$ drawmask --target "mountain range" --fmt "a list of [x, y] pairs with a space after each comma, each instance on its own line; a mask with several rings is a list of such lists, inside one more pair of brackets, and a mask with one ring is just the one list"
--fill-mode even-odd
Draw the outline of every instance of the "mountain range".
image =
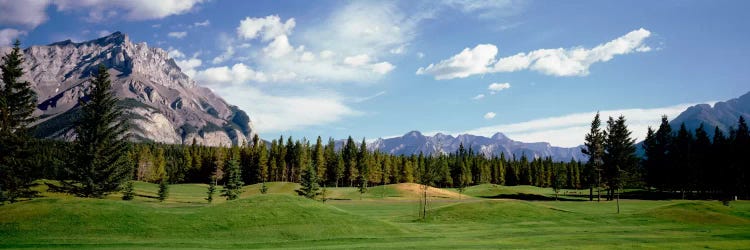
[[739, 117], [742, 116], [746, 119], [750, 118], [750, 92], [749, 92], [737, 98], [722, 102], [717, 102], [712, 106], [708, 104], [702, 104], [691, 106], [675, 118], [670, 121], [674, 131], [679, 128], [683, 122], [689, 130], [693, 131], [703, 123], [705, 129], [712, 138], [713, 136], [715, 127], [719, 127], [726, 135], [731, 128], [737, 127]]
[[[70, 140], [75, 137], [73, 124], [80, 111], [79, 99], [84, 96], [90, 84], [90, 77], [99, 64], [103, 64], [109, 68], [114, 93], [119, 99], [119, 105], [124, 107], [124, 114], [129, 118], [131, 138], [137, 141], [151, 141], [176, 144], [189, 144], [194, 140], [200, 144], [213, 146], [238, 144], [249, 140], [256, 132], [248, 115], [237, 107], [230, 105], [220, 97], [207, 88], [198, 86], [191, 78], [184, 74], [167, 52], [159, 48], [151, 48], [145, 43], [133, 43], [128, 36], [120, 32], [115, 32], [108, 36], [89, 41], [77, 43], [69, 40], [54, 43], [44, 46], [31, 46], [23, 51], [24, 62], [22, 66], [25, 72], [23, 80], [29, 81], [38, 95], [38, 109], [34, 114], [39, 118], [35, 130], [38, 137]], [[0, 48], [0, 56], [9, 53], [10, 48]]]
[[418, 131], [411, 131], [400, 137], [396, 137], [384, 139], [381, 138], [368, 144], [368, 148], [391, 154], [402, 155], [409, 155], [422, 153], [428, 155], [440, 153], [455, 153], [461, 144], [468, 150], [480, 153], [488, 157], [500, 156], [502, 153], [507, 158], [526, 156], [530, 159], [550, 157], [556, 161], [583, 160], [588, 159], [581, 151], [581, 147], [565, 148], [552, 146], [548, 143], [544, 142], [526, 143], [513, 140], [501, 133], [496, 133], [491, 137], [487, 137], [468, 134], [462, 134], [455, 136], [447, 135], [440, 133], [430, 136], [426, 136]]

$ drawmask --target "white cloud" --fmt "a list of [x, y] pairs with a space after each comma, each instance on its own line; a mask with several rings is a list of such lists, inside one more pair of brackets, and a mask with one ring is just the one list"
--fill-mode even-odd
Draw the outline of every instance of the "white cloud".
[[262, 41], [269, 41], [283, 35], [283, 36], [290, 35], [296, 23], [294, 18], [290, 18], [286, 22], [282, 23], [280, 17], [276, 15], [271, 15], [261, 18], [255, 18], [247, 17], [239, 23], [241, 24], [237, 29], [238, 37], [245, 39], [254, 39], [260, 37]]
[[0, 30], [0, 46], [8, 46], [13, 44], [18, 37], [22, 35], [26, 35], [26, 31], [20, 31], [15, 29], [9, 28], [5, 29]]
[[196, 75], [198, 66], [199, 68], [202, 64], [202, 61], [196, 57], [200, 54], [196, 53], [190, 58], [186, 58], [186, 55], [180, 51], [171, 47], [168, 50], [168, 56], [173, 59], [175, 59], [175, 63], [180, 67], [181, 71], [192, 78]]
[[287, 55], [294, 51], [293, 46], [289, 42], [287, 35], [281, 35], [274, 38], [273, 41], [268, 44], [269, 45], [262, 49], [265, 55], [271, 58], [279, 58]]
[[222, 46], [228, 48], [226, 52], [214, 59], [213, 63], [222, 63], [236, 54], [247, 55], [242, 58], [237, 58], [238, 61], [252, 61], [254, 71], [265, 76], [254, 81], [335, 83], [342, 82], [368, 82], [376, 80], [394, 70], [396, 66], [387, 61], [379, 60], [375, 56], [364, 53], [358, 54], [350, 54], [326, 49], [317, 51], [308, 49], [307, 44], [301, 45], [294, 45], [289, 41], [296, 25], [293, 17], [285, 20], [275, 14], [261, 18], [248, 17], [241, 20], [237, 30], [237, 38], [249, 45], [253, 42], [261, 43], [261, 46], [239, 46], [235, 44], [241, 41], [230, 39]]
[[516, 0], [442, 0], [441, 3], [449, 7], [451, 7], [465, 13], [476, 13], [479, 18], [488, 18], [512, 15], [521, 10], [524, 6], [525, 2]]
[[187, 36], [187, 32], [183, 31], [181, 32], [170, 32], [169, 31], [168, 36], [171, 37], [179, 39], [183, 38]]
[[375, 98], [386, 94], [388, 92], [384, 91], [381, 91], [375, 94], [370, 96], [357, 98], [353, 98], [352, 102], [353, 101], [355, 103], [361, 103], [367, 101], [368, 101]]
[[474, 100], [480, 100], [484, 98], [486, 96], [483, 94], [479, 94], [475, 96], [471, 99]]
[[185, 56], [186, 55], [179, 50], [172, 47], [169, 47], [167, 51], [169, 57], [175, 59], [184, 58]]
[[45, 12], [45, 10], [49, 3], [47, 0], [28, 0], [24, 1], [12, 0], [0, 0], [0, 19], [0, 25], [18, 25], [29, 29], [33, 29], [39, 25], [45, 22], [48, 18]]
[[351, 66], [361, 66], [369, 63], [370, 61], [370, 57], [366, 54], [361, 54], [359, 55], [347, 57], [344, 59], [344, 63]]
[[590, 49], [579, 47], [565, 49], [561, 48], [553, 49], [540, 49], [526, 53], [522, 53], [494, 60], [497, 53], [497, 46], [490, 44], [481, 44], [472, 49], [467, 48], [457, 55], [425, 68], [418, 68], [417, 74], [431, 74], [438, 80], [458, 78], [464, 78], [472, 75], [489, 73], [506, 72], [511, 72], [528, 69], [548, 75], [559, 76], [585, 76], [589, 74], [589, 67], [593, 64], [599, 62], [607, 62], [617, 55], [623, 55], [638, 52], [647, 52], [652, 49], [643, 43], [651, 35], [651, 31], [641, 28], [613, 40]]
[[493, 83], [488, 86], [488, 90], [490, 90], [490, 93], [494, 95], [494, 94], [503, 90], [506, 89], [510, 88], [512, 86], [508, 83]]
[[496, 113], [492, 112], [488, 112], [482, 117], [487, 120], [493, 119], [496, 115]]
[[[525, 142], [548, 142], [555, 146], [572, 147], [583, 144], [585, 135], [588, 131], [590, 127], [590, 123], [597, 111], [591, 112], [575, 113], [553, 117], [536, 119], [524, 122], [506, 124], [502, 124], [478, 128], [462, 132], [477, 135], [490, 136], [498, 132], [502, 132], [512, 139]], [[644, 139], [648, 126], [657, 127], [660, 123], [661, 115], [666, 115], [671, 118], [674, 118], [689, 107], [696, 104], [682, 104], [665, 107], [646, 109], [632, 109], [604, 110], [600, 111], [600, 115], [605, 122], [609, 116], [616, 117], [624, 115], [627, 120], [627, 126], [632, 132], [632, 137], [640, 140]]]
[[264, 73], [256, 71], [241, 62], [232, 66], [231, 68], [226, 66], [209, 68], [201, 71], [196, 72], [194, 79], [204, 85], [239, 85], [251, 81], [258, 81], [263, 82], [268, 80]]
[[442, 61], [436, 64], [431, 64], [425, 68], [420, 67], [415, 74], [419, 75], [426, 74], [434, 75], [437, 80], [457, 78], [463, 78], [477, 74], [482, 74], [487, 72], [487, 65], [489, 65], [495, 61], [495, 57], [498, 51], [494, 45], [490, 44], [480, 44], [473, 48], [466, 48], [461, 52], [448, 59]]
[[417, 58], [421, 59], [424, 58], [425, 54], [422, 52], [418, 52], [417, 54]]
[[113, 33], [107, 30], [101, 30], [97, 32], [97, 35], [100, 37], [104, 37]]
[[410, 15], [406, 15], [398, 8], [394, 2], [382, 2], [354, 1], [336, 10], [319, 25], [305, 31], [303, 36], [307, 44], [313, 49], [326, 50], [334, 50], [342, 54], [351, 55], [366, 54], [373, 56], [402, 53], [407, 45], [416, 35], [416, 30], [419, 19]]
[[193, 23], [192, 27], [205, 27], [210, 25], [210, 21], [208, 20], [206, 20], [202, 22], [197, 22]]
[[372, 71], [379, 74], [383, 75], [388, 73], [394, 69], [395, 69], [395, 66], [388, 62], [379, 62], [381, 63], [376, 63], [371, 65], [372, 67]]
[[319, 126], [337, 122], [347, 117], [362, 115], [359, 111], [353, 109], [346, 105], [341, 96], [320, 94], [306, 96], [302, 95], [288, 96], [279, 96], [263, 92], [258, 89], [249, 86], [230, 85], [213, 88], [217, 93], [228, 101], [247, 111], [252, 118], [255, 126], [259, 133], [269, 133], [289, 131], [314, 126]]
[[174, 15], [184, 14], [192, 10], [196, 6], [205, 0], [162, 0], [158, 1], [150, 0], [88, 0], [84, 1], [76, 0], [52, 0], [51, 3], [57, 6], [58, 11], [79, 11], [83, 9], [89, 10], [89, 15], [88, 19], [91, 21], [99, 21], [107, 17], [118, 16], [120, 11], [124, 9], [124, 17], [129, 20], [148, 20], [159, 19]]
[[233, 47], [234, 46], [228, 45], [225, 50], [222, 54], [218, 56], [213, 58], [212, 63], [214, 64], [218, 64], [223, 62], [229, 59], [234, 55], [235, 51]]

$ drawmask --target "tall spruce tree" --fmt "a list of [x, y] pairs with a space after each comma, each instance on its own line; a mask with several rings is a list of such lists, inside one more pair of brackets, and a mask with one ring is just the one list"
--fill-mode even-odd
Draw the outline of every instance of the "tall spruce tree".
[[589, 194], [590, 201], [593, 201], [593, 188], [595, 187], [599, 188], [601, 176], [600, 175], [603, 164], [604, 144], [605, 136], [604, 131], [600, 130], [601, 122], [599, 113], [597, 112], [591, 124], [590, 132], [585, 137], [584, 149], [582, 147], [582, 153], [588, 155], [589, 159], [584, 169], [584, 175], [586, 180], [586, 184], [589, 188], [590, 193]]
[[655, 135], [652, 157], [654, 162], [652, 168], [649, 172], [651, 183], [649, 184], [661, 189], [672, 189], [673, 178], [669, 178], [668, 174], [674, 172], [673, 166], [675, 165], [670, 159], [671, 151], [674, 138], [671, 126], [667, 116], [662, 116], [660, 125]]
[[[635, 143], [631, 136], [631, 132], [627, 129], [626, 120], [624, 116], [619, 116], [616, 121], [611, 116], [607, 123], [606, 138], [604, 144], [604, 152], [603, 159], [604, 165], [602, 173], [608, 188], [608, 200], [614, 199], [616, 194], [623, 186], [626, 177], [635, 169], [637, 162]], [[619, 202], [619, 193], [617, 196]], [[618, 213], [619, 211], [619, 204], [618, 205]]]
[[674, 187], [680, 190], [683, 200], [686, 194], [689, 190], [689, 176], [690, 170], [695, 163], [693, 162], [692, 147], [694, 143], [694, 139], [692, 134], [686, 127], [684, 123], [682, 123], [677, 133], [676, 137], [674, 137], [672, 146], [670, 150], [672, 152], [670, 158], [671, 161], [674, 165], [674, 172], [670, 172], [670, 176], [673, 181]]
[[161, 179], [159, 183], [158, 198], [159, 201], [162, 202], [168, 198], [169, 192], [169, 188], [168, 181], [166, 175], [164, 175]]
[[81, 117], [76, 123], [75, 131], [77, 135], [74, 144], [73, 154], [76, 160], [66, 168], [72, 178], [70, 181], [63, 181], [64, 185], [73, 193], [79, 196], [101, 198], [111, 192], [118, 190], [120, 185], [130, 177], [131, 166], [127, 164], [126, 154], [128, 147], [126, 140], [126, 121], [119, 106], [113, 92], [107, 69], [104, 65], [100, 64], [93, 77], [88, 95], [80, 100], [81, 110]]
[[35, 194], [30, 188], [31, 184], [35, 178], [31, 158], [33, 154], [30, 143], [31, 138], [27, 127], [36, 119], [32, 115], [37, 103], [36, 93], [32, 90], [29, 82], [20, 80], [24, 73], [21, 67], [23, 60], [20, 48], [20, 43], [17, 39], [11, 52], [4, 56], [0, 69], [2, 73], [2, 82], [0, 86], [0, 153], [0, 190], [0, 205], [4, 199], [14, 202], [21, 197], [29, 197]]
[[242, 190], [241, 189], [244, 184], [242, 180], [241, 170], [239, 164], [239, 152], [236, 148], [231, 150], [231, 155], [229, 159], [226, 163], [224, 174], [224, 178], [225, 182], [223, 191], [222, 196], [225, 196], [227, 200], [234, 200], [238, 198]]
[[315, 199], [320, 193], [320, 189], [318, 177], [315, 167], [312, 163], [308, 163], [302, 172], [301, 179], [301, 187], [298, 191], [299, 194], [306, 197], [311, 199]]

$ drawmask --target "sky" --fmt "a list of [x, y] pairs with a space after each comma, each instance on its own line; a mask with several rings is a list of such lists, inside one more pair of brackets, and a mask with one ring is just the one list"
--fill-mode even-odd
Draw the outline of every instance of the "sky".
[[580, 145], [597, 110], [605, 117], [624, 115], [635, 138], [642, 139], [648, 126], [658, 126], [661, 114], [674, 117], [690, 105], [728, 100], [750, 91], [750, 26], [746, 24], [750, 1], [514, 1], [422, 0], [404, 1], [326, 1], [134, 0], [72, 0], [26, 1], [0, 0], [0, 46], [6, 46], [18, 37], [25, 47], [70, 39], [77, 42], [94, 39], [118, 31], [128, 34], [131, 40], [164, 49], [190, 77], [248, 113], [261, 137], [270, 139], [283, 135], [296, 137], [373, 138], [398, 136], [413, 130], [431, 133], [491, 135], [500, 131], [515, 140], [527, 142], [547, 141], [556, 146], [570, 147]]

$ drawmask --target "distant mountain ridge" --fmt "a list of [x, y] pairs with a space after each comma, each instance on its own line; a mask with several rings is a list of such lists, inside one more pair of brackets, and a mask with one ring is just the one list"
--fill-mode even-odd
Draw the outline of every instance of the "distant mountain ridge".
[[[125, 108], [124, 113], [129, 119], [131, 138], [137, 141], [151, 141], [176, 144], [189, 144], [194, 140], [200, 144], [213, 146], [239, 144], [248, 141], [256, 133], [249, 116], [237, 107], [230, 105], [207, 88], [198, 86], [191, 78], [184, 74], [167, 52], [161, 49], [148, 47], [146, 43], [132, 43], [128, 36], [120, 32], [115, 32], [108, 36], [84, 42], [76, 43], [69, 40], [53, 43], [46, 46], [31, 46], [23, 51], [24, 80], [28, 80], [37, 93], [38, 97], [36, 135], [40, 137], [70, 140], [75, 137], [72, 125], [79, 114], [78, 99], [84, 96], [90, 84], [89, 79], [99, 63], [108, 67], [112, 82], [113, 91], [120, 101], [119, 105]], [[4, 46], [0, 51], [0, 55], [4, 55], [12, 49]]]
[[426, 136], [418, 131], [411, 131], [399, 137], [387, 138], [386, 139], [380, 138], [368, 144], [368, 149], [396, 155], [407, 155], [423, 153], [427, 155], [431, 155], [439, 153], [452, 153], [456, 152], [461, 144], [468, 150], [469, 148], [488, 157], [498, 156], [504, 154], [506, 158], [520, 158], [523, 154], [530, 159], [550, 157], [555, 161], [584, 160], [588, 159], [585, 155], [581, 153], [581, 147], [565, 148], [552, 146], [548, 143], [544, 142], [526, 143], [513, 140], [501, 133], [496, 133], [491, 137], [487, 137], [468, 134], [462, 134], [455, 136], [439, 133], [432, 136]]
[[742, 116], [747, 120], [750, 116], [750, 91], [742, 96], [722, 102], [718, 102], [712, 106], [708, 104], [699, 104], [690, 107], [669, 122], [674, 130], [678, 129], [683, 122], [689, 130], [693, 131], [703, 123], [706, 131], [713, 138], [714, 128], [718, 126], [726, 135], [731, 127], [736, 127], [740, 116]]

